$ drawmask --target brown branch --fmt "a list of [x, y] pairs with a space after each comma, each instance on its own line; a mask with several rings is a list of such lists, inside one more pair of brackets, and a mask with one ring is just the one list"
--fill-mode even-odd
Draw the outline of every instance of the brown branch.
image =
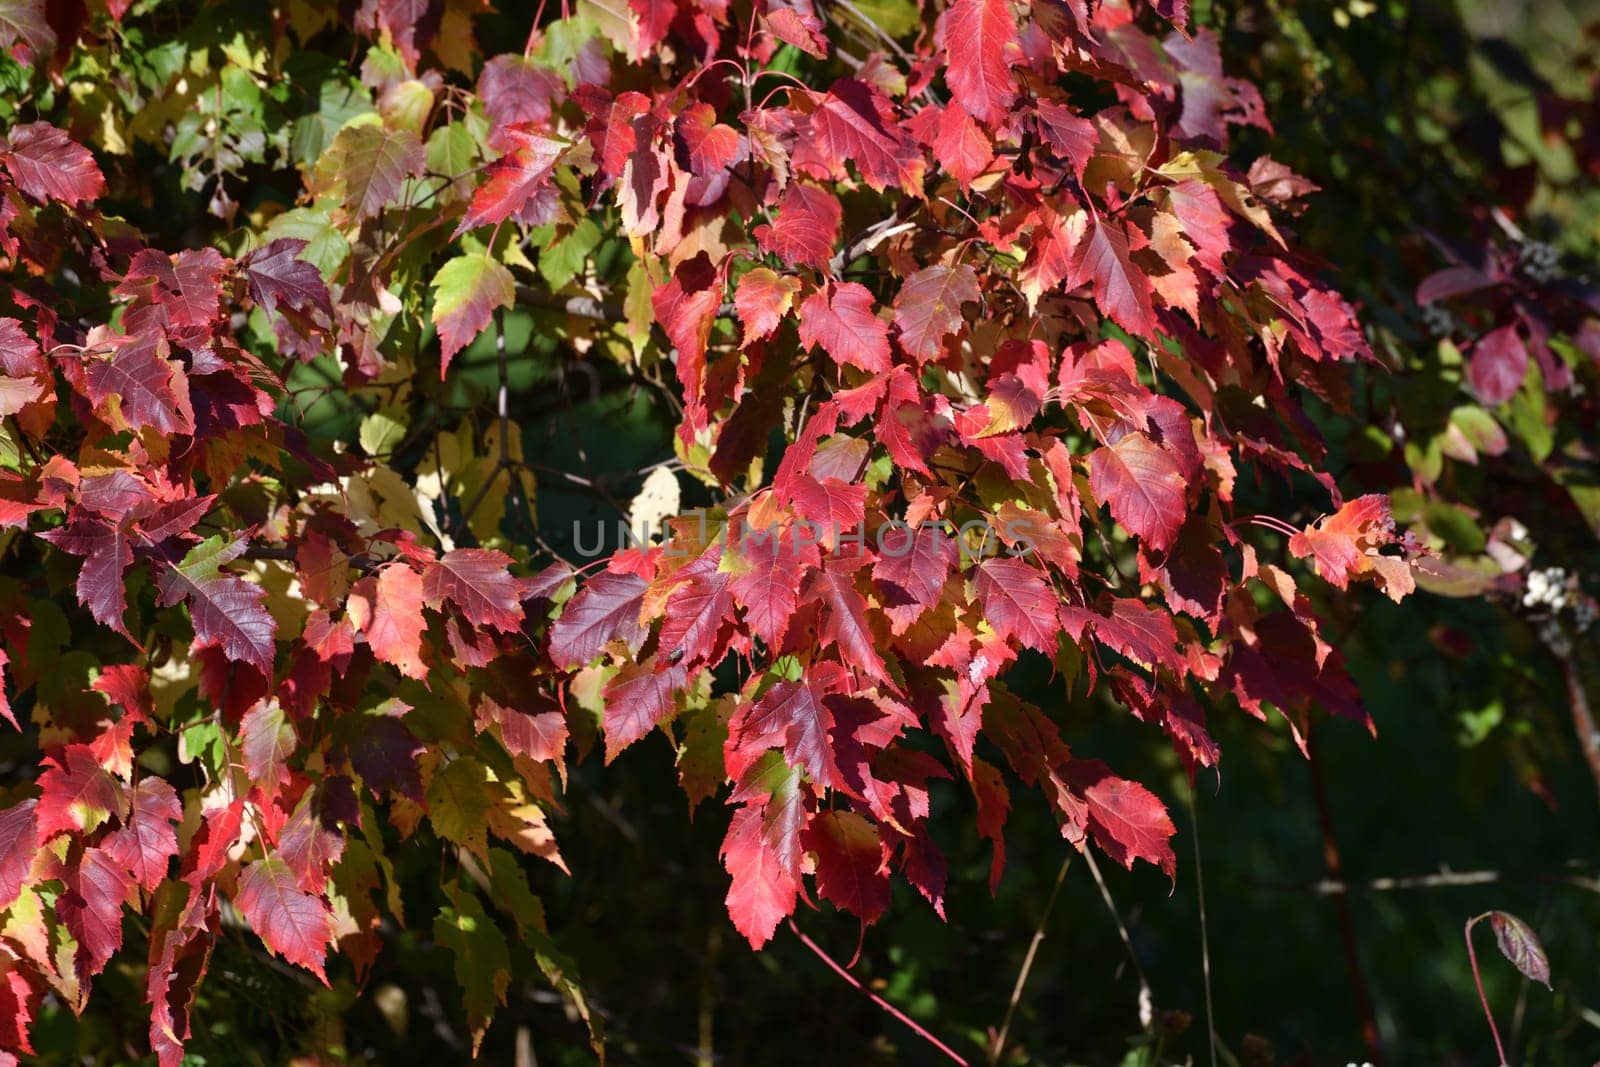
[[1600, 790], [1600, 738], [1576, 657], [1569, 654], [1557, 657], [1561, 663], [1568, 692], [1571, 715], [1579, 744], [1596, 784]]
[[561, 311], [573, 316], [606, 322], [623, 322], [627, 318], [621, 306], [584, 295], [564, 296], [522, 285], [516, 285], [515, 296], [518, 304], [541, 309]]

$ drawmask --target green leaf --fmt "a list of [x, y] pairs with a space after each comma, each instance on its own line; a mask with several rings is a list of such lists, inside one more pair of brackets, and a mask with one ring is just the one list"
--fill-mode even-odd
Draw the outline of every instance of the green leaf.
[[362, 420], [359, 431], [359, 441], [365, 453], [375, 458], [387, 458], [404, 438], [408, 428], [404, 418], [405, 412], [403, 408], [387, 407], [371, 413]]
[[515, 298], [515, 286], [510, 271], [486, 253], [470, 253], [458, 256], [444, 265], [434, 277], [433, 288], [435, 296], [432, 317], [441, 341], [441, 378], [446, 371], [453, 357], [489, 325], [495, 309], [511, 306]]
[[600, 243], [602, 236], [598, 227], [589, 218], [583, 218], [573, 231], [540, 253], [538, 261], [539, 272], [551, 289], [558, 290], [566, 286], [583, 268], [589, 256]]
[[504, 936], [472, 893], [458, 886], [446, 889], [452, 904], [441, 909], [434, 922], [434, 939], [455, 954], [455, 977], [461, 987], [475, 1058], [496, 1006], [504, 1006], [511, 975], [509, 950]]
[[492, 778], [487, 766], [471, 756], [459, 756], [435, 770], [426, 790], [426, 798], [433, 827], [440, 836], [463, 847], [488, 864], [487, 828], [489, 812], [509, 796], [504, 786]]

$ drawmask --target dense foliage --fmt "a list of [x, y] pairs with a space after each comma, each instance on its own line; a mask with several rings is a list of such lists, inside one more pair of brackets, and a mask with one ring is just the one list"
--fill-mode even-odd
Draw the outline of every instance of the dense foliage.
[[[1165, 739], [1190, 780], [1221, 751], [1207, 725], [1238, 713], [1283, 723], [1303, 753], [1314, 713], [1371, 724], [1335, 640], [1363, 602], [1323, 595], [1362, 583], [1399, 602], [1416, 584], [1453, 595], [1488, 594], [1529, 622], [1584, 705], [1577, 650], [1594, 615], [1576, 552], [1597, 519], [1593, 433], [1600, 300], [1527, 225], [1553, 194], [1545, 182], [1509, 183], [1498, 202], [1467, 190], [1481, 233], [1365, 235], [1400, 254], [1348, 281], [1304, 249], [1344, 266], [1361, 234], [1319, 233], [1312, 185], [1240, 64], [1263, 85], [1334, 76], [1292, 39], [1223, 60], [1230, 35], [1192, 17], [1186, 3], [956, 0], [918, 20], [909, 5], [582, 1], [529, 15], [461, 1], [367, 2], [350, 12], [296, 4], [0, 3], [6, 67], [0, 255], [9, 263], [0, 323], [0, 709], [24, 734], [16, 783], [0, 816], [1, 1047], [29, 1053], [30, 1019], [52, 1004], [93, 1011], [107, 982], [148, 1005], [148, 1035], [120, 1039], [175, 1064], [205, 1025], [190, 1013], [220, 944], [232, 930], [331, 989], [363, 985], [384, 954], [421, 937], [454, 955], [454, 1006], [473, 1052], [530, 961], [604, 1042], [576, 965], [553, 935], [530, 879], [569, 868], [557, 842], [564, 801], [634, 744], [675, 770], [690, 815], [715, 826], [731, 925], [756, 949], [813, 896], [853, 914], [864, 929], [889, 910], [895, 884], [956, 919], [946, 846], [937, 838], [946, 808], [989, 845], [988, 888], [1006, 869], [1007, 825], [1028, 790], [1042, 793], [1062, 838], [1174, 876], [1176, 827], [1151, 782], [1064, 737], [1062, 708], [1092, 702]], [[1545, 85], [1539, 118], [1593, 175], [1594, 103]], [[1581, 541], [1558, 571], [1538, 553]]]

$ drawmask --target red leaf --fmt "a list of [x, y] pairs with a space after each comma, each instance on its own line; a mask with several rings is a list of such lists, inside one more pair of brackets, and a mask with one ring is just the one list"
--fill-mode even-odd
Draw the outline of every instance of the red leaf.
[[1081, 240], [1074, 252], [1071, 278], [1067, 286], [1074, 288], [1086, 281], [1092, 282], [1095, 300], [1101, 311], [1131, 333], [1146, 338], [1153, 337], [1155, 324], [1148, 280], [1143, 273], [1130, 263], [1127, 233], [1120, 222], [1092, 213]]
[[186, 375], [166, 355], [167, 343], [157, 336], [135, 338], [119, 346], [109, 360], [98, 360], [88, 363], [85, 369], [88, 397], [99, 407], [112, 397], [118, 398], [121, 412], [128, 425], [136, 429], [149, 428], [165, 434], [193, 434], [196, 428]]
[[1169, 840], [1176, 832], [1165, 807], [1155, 795], [1138, 783], [1115, 777], [1099, 761], [1073, 761], [1068, 767], [1068, 774], [1074, 789], [1081, 793], [1087, 804], [1090, 830], [1096, 842], [1115, 861], [1130, 869], [1135, 859], [1142, 859], [1159, 866], [1170, 878], [1175, 876], [1176, 859]]
[[804, 347], [819, 346], [838, 364], [854, 366], [872, 373], [887, 371], [891, 367], [887, 324], [875, 315], [871, 292], [857, 282], [834, 283], [814, 293], [804, 301], [800, 309], [799, 338]]
[[76, 585], [77, 597], [96, 621], [132, 639], [123, 620], [126, 607], [126, 590], [124, 574], [133, 561], [132, 542], [129, 534], [122, 526], [92, 518], [75, 518], [65, 526], [41, 532], [40, 536], [62, 550], [85, 558]]
[[215, 538], [193, 549], [178, 566], [163, 566], [158, 582], [162, 604], [169, 607], [187, 599], [197, 647], [217, 646], [228, 659], [253, 665], [268, 679], [274, 674], [276, 622], [262, 605], [266, 593], [262, 587], [218, 570], [244, 551], [244, 541], [224, 543], [221, 538]]
[[9, 663], [9, 658], [3, 648], [0, 646], [0, 715], [16, 729], [21, 729], [15, 717], [6, 689], [5, 669]]
[[687, 400], [694, 406], [703, 403], [705, 355], [710, 335], [722, 298], [722, 285], [706, 256], [700, 255], [679, 265], [670, 281], [652, 294], [652, 309], [677, 352], [677, 372]]
[[65, 132], [45, 122], [33, 122], [12, 127], [2, 143], [4, 164], [19, 188], [30, 197], [40, 201], [54, 199], [72, 205], [96, 199], [105, 193], [105, 181], [93, 157], [87, 149], [73, 142]]
[[726, 908], [735, 927], [757, 950], [768, 941], [782, 920], [793, 912], [800, 885], [799, 875], [786, 866], [763, 832], [762, 808], [744, 805], [734, 813], [721, 850], [721, 859], [732, 880], [726, 899]]
[[1510, 399], [1521, 386], [1526, 376], [1529, 360], [1527, 350], [1514, 325], [1498, 328], [1479, 339], [1473, 349], [1467, 372], [1468, 379], [1474, 391], [1485, 405], [1497, 405]]
[[595, 659], [610, 641], [621, 638], [632, 650], [643, 644], [644, 634], [639, 618], [647, 582], [636, 575], [603, 572], [589, 579], [582, 588], [566, 605], [561, 616], [551, 627], [549, 637], [550, 653], [557, 666], [570, 670], [586, 665]]
[[972, 580], [974, 593], [983, 607], [985, 616], [1003, 641], [1017, 640], [1027, 647], [1052, 655], [1059, 636], [1058, 608], [1059, 598], [1040, 571], [1017, 557], [994, 557], [983, 561], [973, 570]]
[[552, 109], [552, 99], [564, 90], [560, 73], [543, 67], [521, 55], [512, 53], [495, 56], [486, 62], [479, 77], [477, 89], [485, 111], [496, 128], [493, 135], [498, 148], [500, 138], [512, 133], [511, 129], [518, 124], [544, 124], [550, 120]]
[[605, 710], [603, 723], [606, 749], [605, 761], [608, 765], [623, 749], [645, 736], [659, 724], [668, 720], [675, 711], [674, 694], [686, 684], [687, 674], [682, 664], [667, 666], [659, 664], [653, 658], [645, 662], [627, 665], [609, 682], [604, 691]]
[[104, 843], [105, 851], [147, 892], [153, 892], [166, 876], [170, 859], [177, 854], [178, 846], [174, 825], [182, 819], [182, 808], [176, 793], [166, 780], [149, 775], [140, 781], [132, 794], [130, 815], [125, 826], [109, 836]]
[[954, 267], [932, 266], [918, 271], [906, 280], [895, 299], [894, 321], [899, 333], [902, 347], [921, 362], [935, 361], [942, 354], [944, 338], [963, 329], [965, 322], [962, 313], [963, 304], [980, 302], [981, 296], [975, 272], [971, 266], [963, 264]]
[[8, 908], [18, 897], [30, 871], [39, 840], [36, 812], [37, 801], [29, 799], [0, 812], [0, 909]]
[[818, 636], [823, 644], [837, 647], [844, 662], [874, 679], [886, 682], [888, 677], [884, 664], [877, 651], [877, 639], [867, 623], [865, 603], [857, 589], [852, 574], [819, 567], [811, 573], [807, 581], [805, 597], [818, 602], [823, 608]]
[[674, 577], [685, 580], [667, 600], [657, 646], [688, 669], [712, 660], [719, 632], [730, 617], [733, 601], [728, 574], [719, 571], [716, 559], [702, 556], [689, 564]]
[[1015, 96], [1015, 82], [1011, 67], [1015, 61], [1007, 52], [1017, 44], [1017, 26], [1008, 0], [954, 0], [945, 16], [944, 38], [949, 64], [946, 70], [946, 80], [954, 97], [974, 118], [992, 125], [1001, 121]]
[[64, 830], [89, 831], [111, 816], [121, 817], [127, 807], [123, 787], [96, 759], [88, 745], [72, 744], [66, 746], [58, 757], [46, 757], [41, 761], [45, 768], [38, 780], [41, 791], [36, 812], [38, 840], [42, 843]]
[[743, 531], [738, 545], [730, 546], [734, 559], [730, 588], [734, 597], [745, 609], [745, 618], [752, 631], [771, 647], [776, 647], [786, 631], [796, 605], [804, 570], [818, 562], [817, 546], [808, 540], [808, 535], [792, 526]]
[[740, 320], [745, 344], [771, 336], [791, 309], [794, 297], [801, 287], [800, 279], [792, 276], [780, 275], [766, 268], [756, 268], [743, 275], [739, 280], [734, 299], [735, 310]]
[[290, 867], [279, 855], [273, 854], [246, 867], [241, 876], [235, 902], [240, 912], [270, 951], [281, 956], [290, 963], [305, 967], [327, 984], [323, 966], [326, 948], [334, 936], [333, 916], [330, 908], [321, 897], [301, 890]]
[[1068, 162], [1081, 182], [1086, 167], [1098, 144], [1099, 135], [1095, 125], [1068, 106], [1041, 100], [1035, 105], [1035, 113], [1041, 134], [1057, 155]]
[[678, 114], [674, 126], [677, 144], [686, 167], [693, 174], [706, 177], [725, 170], [739, 158], [739, 135], [732, 127], [716, 122], [716, 109], [703, 102], [695, 102]]
[[757, 226], [753, 232], [763, 252], [777, 255], [791, 266], [808, 265], [825, 271], [839, 237], [843, 208], [832, 194], [814, 185], [795, 182], [786, 190], [780, 203], [778, 219], [774, 224]]
[[823, 22], [812, 12], [779, 7], [769, 10], [762, 17], [767, 30], [775, 37], [802, 50], [819, 59], [827, 58], [829, 47], [827, 39], [823, 33]]
[[508, 570], [512, 559], [501, 551], [484, 549], [457, 549], [448, 552], [436, 562], [426, 565], [422, 578], [424, 599], [430, 607], [441, 610], [446, 599], [454, 603], [468, 621], [477, 626], [488, 626], [503, 632], [520, 630], [523, 614], [517, 583]]
[[843, 782], [829, 738], [833, 717], [823, 700], [825, 695], [840, 688], [844, 679], [844, 670], [836, 663], [814, 664], [803, 680], [796, 682], [781, 681], [774, 684], [755, 703], [741, 706], [730, 723], [728, 744], [731, 750], [748, 754], [781, 745], [788, 763], [803, 768], [817, 784], [825, 788], [841, 788]]
[[105, 848], [91, 847], [84, 850], [78, 862], [68, 867], [66, 891], [56, 905], [64, 924], [77, 942], [77, 959], [80, 975], [97, 975], [122, 944], [122, 910], [136, 884], [126, 867]]
[[1214, 189], [1209, 185], [1195, 178], [1173, 185], [1168, 191], [1172, 212], [1182, 225], [1184, 233], [1196, 249], [1196, 261], [1204, 268], [1219, 277], [1225, 276], [1226, 269], [1223, 257], [1233, 248], [1229, 234], [1230, 216]]
[[1094, 634], [1100, 642], [1146, 667], [1164, 666], [1181, 671], [1184, 661], [1176, 649], [1177, 634], [1171, 618], [1166, 612], [1133, 598], [1117, 598], [1112, 601], [1110, 617], [1095, 616], [1093, 620]]
[[817, 856], [816, 876], [818, 893], [838, 906], [854, 913], [866, 923], [874, 922], [889, 904], [889, 877], [884, 865], [885, 850], [876, 827], [861, 815], [845, 811], [830, 811], [821, 814], [811, 821], [804, 835], [805, 847]]
[[325, 282], [316, 265], [298, 258], [308, 245], [306, 241], [294, 238], [279, 238], [256, 250], [241, 260], [240, 265], [252, 300], [270, 315], [281, 306], [304, 312], [318, 311], [331, 318], [333, 311], [331, 298]]
[[1528, 925], [1516, 916], [1503, 911], [1491, 911], [1489, 917], [1497, 945], [1504, 956], [1527, 978], [1551, 988], [1549, 963], [1544, 949], [1538, 937]]
[[846, 177], [845, 161], [853, 162], [867, 184], [878, 192], [894, 186], [915, 192], [920, 191], [924, 164], [920, 151], [899, 124], [887, 99], [876, 89], [858, 80], [840, 79], [826, 93], [816, 98], [817, 107], [810, 117], [810, 137], [802, 136], [795, 145], [793, 156], [796, 169], [813, 177], [840, 180]]
[[293, 726], [276, 700], [265, 700], [257, 703], [244, 716], [240, 725], [240, 748], [246, 772], [267, 798], [275, 798], [280, 788], [289, 778], [288, 760], [297, 747], [297, 737]]
[[886, 612], [894, 621], [899, 633], [917, 620], [923, 612], [938, 602], [946, 580], [958, 560], [955, 541], [937, 527], [929, 526], [914, 530], [903, 528], [882, 533], [879, 538], [880, 552], [873, 569], [873, 577], [880, 585]]
[[421, 577], [404, 563], [395, 563], [382, 568], [372, 588], [370, 615], [362, 627], [373, 653], [377, 658], [394, 666], [408, 677], [420, 680], [426, 677], [427, 669], [422, 659], [422, 636], [427, 627], [423, 611], [423, 585]]
[[530, 200], [549, 183], [555, 165], [567, 145], [531, 129], [510, 127], [502, 134], [515, 145], [514, 149], [489, 165], [487, 181], [475, 191], [469, 207], [453, 236], [484, 226], [497, 224], [524, 211]]
[[940, 166], [964, 188], [985, 171], [993, 159], [993, 149], [989, 137], [978, 123], [954, 100], [941, 111], [933, 148], [934, 155]]
[[1117, 522], [1156, 552], [1163, 551], [1172, 544], [1186, 517], [1186, 484], [1177, 461], [1170, 452], [1158, 445], [1141, 431], [1125, 435], [1113, 445], [1097, 448], [1089, 457], [1090, 485], [1097, 498], [1107, 504]]
[[220, 279], [227, 265], [216, 249], [184, 250], [174, 258], [148, 247], [134, 256], [127, 273], [115, 291], [119, 295], [153, 303], [164, 311], [170, 324], [181, 329], [208, 327], [218, 314], [221, 291]]

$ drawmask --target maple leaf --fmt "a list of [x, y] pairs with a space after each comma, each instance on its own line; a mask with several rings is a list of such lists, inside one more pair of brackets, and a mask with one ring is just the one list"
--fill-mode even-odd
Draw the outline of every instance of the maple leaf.
[[605, 710], [603, 722], [606, 748], [605, 761], [609, 765], [623, 749], [647, 735], [658, 725], [669, 720], [675, 710], [674, 694], [686, 684], [687, 672], [683, 665], [659, 664], [653, 658], [647, 662], [625, 665], [604, 689]]
[[45, 122], [33, 122], [13, 126], [0, 144], [0, 158], [20, 190], [37, 201], [55, 200], [71, 205], [97, 199], [105, 193], [105, 181], [93, 157], [87, 149], [72, 141], [67, 133]]
[[974, 119], [996, 125], [1003, 117], [1017, 93], [1009, 51], [1017, 45], [1017, 26], [1008, 0], [954, 0], [945, 14], [944, 39], [948, 60], [946, 79], [955, 98]]
[[801, 281], [796, 277], [779, 275], [768, 268], [760, 267], [749, 271], [740, 278], [735, 292], [734, 305], [742, 327], [745, 344], [770, 336], [778, 327], [791, 308], [795, 296], [801, 288]]
[[16, 901], [27, 879], [40, 840], [36, 815], [37, 801], [30, 798], [0, 812], [0, 909], [7, 908]]
[[[559, 709], [533, 713], [504, 705], [485, 695], [480, 700], [477, 711], [477, 725], [480, 732], [492, 723], [497, 729], [502, 743], [510, 753], [539, 761], [554, 760], [560, 763], [569, 732], [565, 714]], [[403, 730], [403, 726], [393, 719], [383, 719], [379, 722], [389, 722]], [[414, 738], [407, 743], [415, 747]]]
[[455, 604], [465, 618], [476, 626], [488, 626], [503, 632], [512, 632], [521, 628], [523, 611], [516, 581], [509, 572], [510, 557], [496, 550], [482, 549], [456, 549], [445, 553], [438, 561], [426, 565], [422, 576], [424, 601], [431, 607], [441, 611], [446, 600]]
[[1153, 338], [1155, 323], [1148, 281], [1143, 273], [1130, 263], [1127, 232], [1120, 223], [1092, 212], [1079, 245], [1073, 251], [1069, 288], [1074, 288], [1085, 281], [1092, 282], [1095, 301], [1102, 311], [1130, 333], [1147, 338]]
[[6, 688], [6, 668], [9, 663], [9, 658], [4, 649], [0, 646], [0, 715], [16, 729], [21, 729], [15, 717]]
[[739, 159], [740, 141], [738, 132], [731, 127], [716, 122], [716, 109], [704, 102], [695, 102], [677, 115], [674, 124], [675, 145], [679, 150], [679, 156], [685, 169], [700, 177], [713, 176], [733, 165]]
[[819, 59], [827, 58], [830, 46], [823, 32], [824, 24], [813, 12], [783, 7], [770, 8], [762, 15], [763, 25], [773, 36]]
[[972, 573], [973, 590], [984, 609], [985, 616], [1003, 640], [1018, 640], [1025, 646], [1052, 655], [1058, 638], [1058, 598], [1038, 568], [1014, 557], [995, 557], [981, 561]]
[[873, 923], [886, 909], [889, 902], [889, 878], [885, 866], [886, 850], [876, 827], [861, 815], [845, 811], [830, 811], [821, 814], [810, 822], [804, 834], [805, 847], [817, 856], [816, 876], [818, 893], [838, 906], [854, 913], [865, 923]]
[[264, 589], [219, 569], [245, 552], [244, 540], [231, 541], [220, 535], [193, 547], [179, 564], [162, 566], [158, 581], [162, 604], [170, 607], [187, 600], [197, 647], [217, 646], [229, 659], [253, 665], [266, 677], [272, 677], [277, 623], [262, 605], [266, 593]]
[[132, 537], [122, 524], [114, 524], [95, 517], [75, 517], [65, 526], [41, 532], [40, 536], [62, 550], [85, 558], [76, 585], [77, 597], [96, 621], [132, 639], [122, 619], [127, 607], [124, 574], [134, 559]]
[[270, 951], [291, 963], [308, 969], [327, 985], [324, 963], [327, 945], [334, 940], [334, 916], [327, 902], [319, 896], [301, 889], [288, 863], [276, 852], [246, 866], [241, 873], [235, 903], [244, 918]]
[[980, 303], [981, 297], [975, 272], [970, 265], [962, 264], [954, 267], [934, 266], [917, 271], [906, 280], [895, 299], [894, 322], [905, 350], [921, 362], [935, 360], [942, 354], [944, 338], [958, 332], [965, 324], [961, 309], [965, 303]]
[[866, 604], [857, 590], [852, 575], [827, 568], [818, 568], [808, 575], [804, 595], [806, 599], [816, 601], [824, 608], [819, 636], [823, 644], [837, 647], [845, 662], [875, 679], [886, 681], [888, 676], [883, 662], [876, 649], [877, 641], [868, 624], [866, 616]]
[[[17, 60], [28, 66], [52, 52], [57, 44], [57, 37], [48, 19], [45, 0], [4, 0], [0, 5], [0, 48], [10, 51]], [[31, 1056], [32, 1048], [24, 1048]]]
[[[350, 763], [370, 790], [376, 795], [390, 790], [415, 800], [423, 800], [423, 792], [416, 759], [423, 750], [423, 746], [397, 716], [386, 714], [369, 714], [362, 717], [353, 731], [354, 736], [349, 742]], [[508, 750], [518, 752], [508, 739]]]
[[1224, 255], [1233, 248], [1228, 232], [1230, 217], [1214, 189], [1209, 185], [1196, 179], [1188, 179], [1172, 186], [1167, 191], [1172, 211], [1195, 247], [1197, 263], [1219, 277], [1225, 276]]
[[66, 891], [56, 904], [62, 921], [77, 943], [77, 961], [80, 973], [87, 976], [99, 973], [122, 944], [122, 911], [136, 884], [125, 866], [104, 847], [85, 848], [77, 862], [70, 867], [66, 882]]
[[1087, 806], [1090, 831], [1101, 848], [1117, 862], [1130, 869], [1135, 859], [1143, 859], [1158, 866], [1171, 878], [1175, 877], [1176, 861], [1170, 842], [1176, 831], [1163, 803], [1143, 785], [1113, 776], [1100, 761], [1074, 761], [1068, 765], [1068, 776], [1075, 790], [1081, 793]]
[[885, 593], [885, 611], [894, 620], [897, 632], [901, 632], [938, 601], [946, 580], [958, 560], [955, 541], [935, 526], [914, 529], [903, 528], [881, 538], [885, 546], [873, 568], [873, 576]]
[[700, 255], [679, 265], [671, 279], [651, 295], [652, 310], [676, 350], [677, 373], [687, 399], [692, 406], [700, 405], [704, 389], [705, 354], [710, 336], [721, 302], [722, 287], [720, 278], [706, 256]]
[[814, 665], [802, 681], [777, 681], [757, 700], [740, 708], [729, 725], [729, 748], [751, 752], [780, 745], [789, 763], [805, 770], [817, 784], [825, 788], [839, 788], [843, 782], [829, 738], [833, 717], [824, 700], [826, 694], [841, 689], [845, 673], [839, 664], [829, 662]]
[[148, 427], [164, 434], [194, 434], [196, 426], [186, 375], [167, 357], [167, 342], [158, 336], [132, 338], [118, 347], [109, 360], [90, 361], [85, 369], [88, 396], [98, 407], [114, 396], [118, 401], [120, 411], [128, 425], [136, 429]]
[[780, 922], [793, 912], [800, 885], [799, 874], [784, 864], [764, 833], [761, 808], [745, 805], [735, 811], [721, 849], [721, 859], [732, 880], [725, 903], [735, 927], [757, 951], [769, 940]]
[[451, 904], [441, 909], [434, 922], [433, 936], [438, 943], [450, 949], [455, 957], [455, 976], [462, 991], [475, 1058], [495, 1007], [505, 1004], [511, 976], [511, 958], [504, 936], [474, 895], [465, 889], [453, 886], [448, 890]]
[[1369, 494], [1347, 502], [1337, 512], [1294, 534], [1289, 541], [1290, 552], [1298, 558], [1311, 558], [1317, 574], [1337, 588], [1345, 589], [1351, 579], [1376, 572], [1383, 579], [1386, 590], [1395, 601], [1410, 592], [1414, 584], [1405, 560], [1381, 555], [1381, 549], [1397, 542], [1389, 498], [1383, 494]]
[[132, 877], [133, 881], [147, 892], [153, 892], [166, 876], [170, 859], [178, 853], [178, 844], [174, 825], [183, 818], [182, 806], [174, 789], [164, 779], [151, 776], [140, 779], [130, 798], [130, 814], [124, 826], [106, 838], [104, 845], [105, 852]]
[[478, 227], [496, 224], [523, 213], [534, 196], [549, 184], [555, 166], [568, 144], [530, 128], [511, 127], [501, 133], [516, 147], [489, 165], [487, 180], [475, 191], [467, 212], [453, 233], [455, 237]]
[[170, 257], [156, 250], [147, 248], [134, 255], [126, 274], [116, 290], [116, 294], [153, 303], [161, 308], [170, 324], [181, 329], [207, 328], [218, 314], [221, 291], [220, 279], [228, 266], [216, 249], [186, 250]]
[[426, 677], [427, 669], [422, 659], [422, 637], [427, 625], [423, 612], [423, 579], [405, 563], [393, 563], [381, 569], [369, 587], [364, 579], [360, 585], [370, 589], [370, 609], [361, 626], [375, 657], [399, 669], [405, 676], [420, 680]]
[[938, 128], [932, 145], [935, 158], [943, 169], [965, 188], [976, 178], [987, 170], [994, 157], [992, 144], [986, 132], [958, 102], [951, 102], [940, 112]]
[[837, 364], [855, 366], [872, 374], [890, 369], [890, 352], [888, 342], [888, 325], [874, 313], [872, 293], [858, 282], [833, 283], [815, 292], [802, 303], [799, 314], [799, 339], [805, 347], [820, 346]]
[[44, 757], [41, 761], [45, 768], [37, 780], [41, 790], [36, 811], [38, 840], [42, 843], [64, 830], [92, 831], [112, 815], [120, 818], [126, 810], [127, 802], [122, 784], [101, 765], [88, 745], [70, 744], [56, 757]]
[[307, 313], [318, 311], [331, 319], [333, 312], [331, 296], [321, 273], [315, 264], [299, 258], [307, 249], [308, 243], [300, 238], [278, 238], [257, 249], [240, 261], [240, 269], [245, 279], [252, 300], [270, 314], [283, 307]]
[[288, 760], [295, 750], [298, 740], [293, 726], [276, 700], [264, 700], [253, 706], [244, 716], [240, 725], [240, 749], [246, 772], [267, 797], [275, 797], [279, 789], [289, 778]]
[[1172, 544], [1185, 520], [1187, 486], [1180, 467], [1169, 451], [1158, 445], [1143, 432], [1134, 432], [1124, 436], [1112, 445], [1097, 448], [1089, 457], [1090, 486], [1097, 498], [1108, 505], [1117, 522], [1156, 551], [1163, 551]]
[[658, 637], [658, 646], [680, 662], [687, 669], [712, 660], [719, 632], [729, 618], [733, 604], [729, 575], [718, 569], [716, 560], [703, 555], [677, 574], [684, 581], [668, 599]]
[[1467, 378], [1473, 390], [1485, 405], [1493, 406], [1506, 402], [1517, 392], [1526, 376], [1529, 363], [1527, 350], [1515, 326], [1503, 326], [1482, 336], [1473, 347], [1467, 370]]
[[540, 66], [528, 57], [514, 53], [494, 56], [487, 61], [478, 77], [477, 90], [485, 111], [496, 128], [496, 136], [519, 124], [545, 124], [550, 119], [553, 101], [564, 89], [560, 73]]
[[1098, 144], [1099, 134], [1095, 124], [1067, 106], [1042, 100], [1035, 106], [1035, 116], [1039, 129], [1045, 140], [1060, 157], [1070, 163], [1080, 182]]
[[1184, 660], [1176, 651], [1177, 635], [1171, 617], [1161, 610], [1134, 598], [1116, 598], [1111, 601], [1110, 616], [1095, 616], [1093, 626], [1096, 639], [1114, 650], [1147, 667], [1165, 666], [1180, 671]]
[[375, 123], [354, 123], [341, 128], [320, 164], [332, 168], [342, 187], [342, 206], [356, 222], [375, 216], [398, 197], [405, 180], [421, 173], [425, 163], [425, 153], [417, 134], [408, 129], [394, 129]]
[[724, 566], [732, 572], [730, 588], [735, 600], [745, 608], [745, 618], [752, 631], [771, 647], [778, 644], [787, 628], [796, 606], [804, 570], [817, 562], [817, 548], [794, 525], [744, 531], [737, 545], [724, 554]]
[[838, 241], [843, 214], [839, 200], [830, 193], [814, 185], [799, 182], [789, 185], [780, 202], [776, 223], [757, 226], [753, 232], [763, 252], [777, 255], [791, 266], [808, 265], [820, 270], [827, 269], [835, 245]]
[[461, 755], [438, 767], [429, 779], [426, 788], [426, 799], [434, 828], [441, 837], [463, 847], [486, 863], [488, 859], [487, 826], [490, 812], [510, 798], [505, 786], [494, 778], [488, 767], [472, 756]]
[[589, 579], [582, 588], [567, 604], [560, 618], [550, 627], [549, 640], [551, 657], [557, 665], [569, 670], [586, 665], [595, 659], [609, 642], [618, 638], [634, 650], [643, 643], [644, 631], [640, 624], [640, 610], [648, 583], [637, 575], [611, 572], [602, 572]]
[[454, 356], [488, 326], [496, 309], [512, 307], [515, 299], [515, 284], [510, 272], [488, 253], [463, 253], [446, 262], [434, 276], [432, 283], [434, 298], [431, 319], [438, 331], [441, 348], [440, 375], [444, 377]]
[[826, 93], [812, 96], [817, 106], [810, 116], [810, 137], [802, 137], [795, 146], [793, 160], [796, 169], [813, 177], [843, 179], [846, 175], [844, 161], [853, 162], [868, 186], [879, 191], [896, 186], [920, 194], [924, 163], [911, 138], [902, 130], [888, 101], [876, 89], [861, 81], [846, 78], [835, 82]]

